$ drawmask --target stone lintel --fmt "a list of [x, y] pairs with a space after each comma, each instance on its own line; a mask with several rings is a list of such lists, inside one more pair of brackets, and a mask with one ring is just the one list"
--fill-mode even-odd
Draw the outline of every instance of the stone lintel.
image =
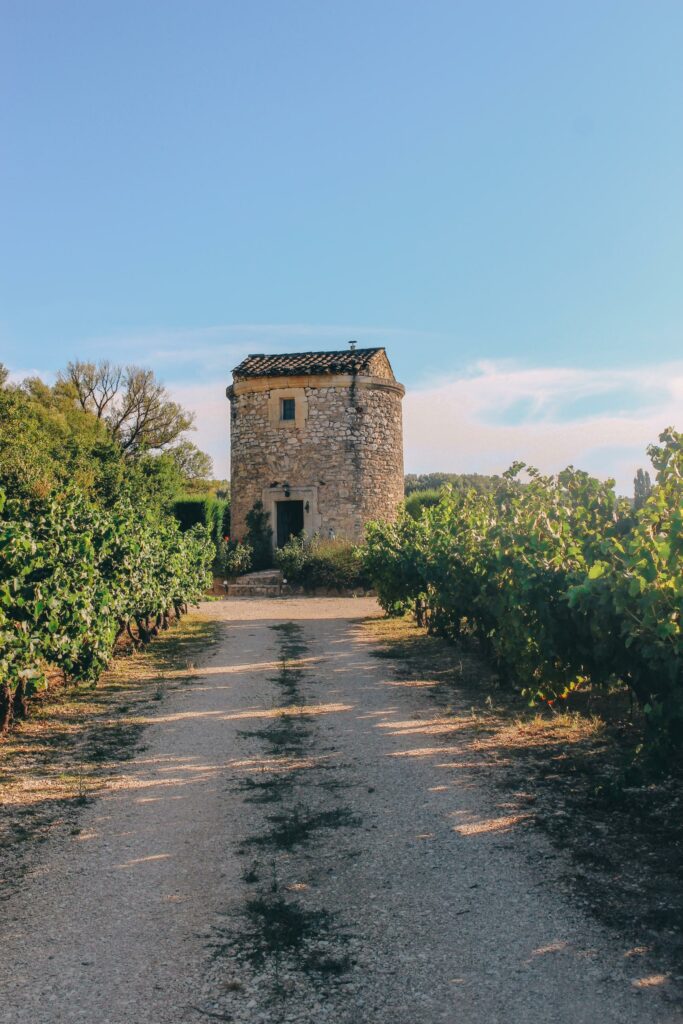
[[315, 375], [257, 377], [234, 382], [226, 390], [226, 394], [229, 399], [242, 395], [273, 390], [296, 389], [311, 387], [316, 388], [339, 388], [352, 386], [393, 391], [403, 396], [405, 392], [404, 386], [397, 381], [375, 376], [346, 374], [321, 374]]

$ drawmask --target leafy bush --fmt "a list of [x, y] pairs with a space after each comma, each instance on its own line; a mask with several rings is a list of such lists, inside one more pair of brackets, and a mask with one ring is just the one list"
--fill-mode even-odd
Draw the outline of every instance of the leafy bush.
[[391, 613], [413, 606], [433, 630], [452, 637], [476, 637], [508, 680], [535, 698], [552, 702], [586, 683], [606, 687], [618, 681], [630, 687], [651, 722], [653, 739], [683, 741], [683, 642], [681, 636], [681, 612], [683, 600], [683, 436], [670, 429], [661, 435], [662, 446], [649, 449], [658, 478], [649, 499], [634, 513], [628, 500], [616, 498], [611, 482], [604, 483], [571, 468], [552, 478], [527, 468], [528, 482], [518, 485], [523, 464], [515, 464], [495, 492], [455, 494], [447, 488], [438, 504], [425, 510], [417, 522], [406, 513], [394, 524], [370, 524], [364, 561], [384, 608]]
[[184, 531], [168, 510], [199, 468], [208, 469], [210, 462], [182, 437], [193, 418], [171, 400], [150, 371], [117, 367], [105, 361], [98, 366], [73, 362], [52, 387], [34, 377], [12, 386], [0, 365], [0, 732], [6, 730], [11, 717], [24, 715], [28, 698], [44, 684], [47, 670], [59, 669], [66, 680], [95, 682], [110, 658], [118, 636], [126, 629], [137, 644], [146, 642], [199, 598], [209, 583], [216, 542], [222, 540], [226, 505], [202, 505], [197, 522], [184, 521]]
[[307, 590], [321, 588], [345, 590], [354, 589], [367, 589], [370, 585], [369, 578], [364, 567], [362, 549], [343, 539], [327, 540], [316, 537], [309, 540], [302, 535], [290, 539], [284, 546], [276, 551], [275, 560], [288, 582], [302, 586]]
[[230, 536], [231, 526], [231, 507], [230, 500], [224, 498], [223, 503], [222, 527], [221, 534], [223, 538]]
[[7, 500], [0, 491], [0, 732], [5, 731], [12, 713], [24, 714], [26, 698], [43, 685], [45, 666], [60, 668], [66, 680], [95, 682], [111, 657], [117, 637], [126, 629], [137, 643], [146, 643], [175, 615], [179, 616], [190, 602], [198, 601], [209, 584], [214, 549], [204, 527], [196, 526], [183, 533], [173, 517], [137, 507], [125, 496], [108, 510], [93, 503], [78, 490], [40, 498]]
[[252, 551], [252, 566], [255, 572], [271, 568], [273, 561], [272, 539], [273, 531], [269, 524], [270, 515], [264, 509], [263, 503], [259, 499], [246, 516], [247, 531], [245, 541]]
[[586, 577], [569, 590], [569, 604], [575, 613], [583, 616], [590, 639], [617, 675], [629, 684], [644, 710], [657, 737], [680, 742], [683, 738], [683, 633], [681, 619], [683, 611], [683, 434], [668, 429], [660, 436], [661, 446], [651, 446], [648, 450], [657, 473], [656, 484], [637, 512], [634, 526], [626, 536], [605, 538]]
[[230, 509], [229, 502], [207, 495], [197, 497], [193, 496], [184, 497], [174, 503], [172, 509], [173, 514], [180, 524], [182, 529], [186, 530], [195, 525], [201, 525], [205, 527], [214, 543], [217, 551], [225, 536], [229, 536], [230, 522]]
[[407, 497], [404, 504], [405, 510], [412, 518], [419, 519], [424, 508], [432, 507], [438, 504], [442, 493], [436, 489], [429, 490], [415, 490]]
[[250, 546], [237, 542], [227, 542], [223, 541], [219, 550], [217, 562], [219, 575], [230, 578], [249, 572], [252, 565], [253, 552]]

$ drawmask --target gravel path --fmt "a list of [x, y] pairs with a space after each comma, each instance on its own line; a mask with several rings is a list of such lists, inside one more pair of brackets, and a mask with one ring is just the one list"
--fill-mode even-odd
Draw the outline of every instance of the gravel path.
[[150, 721], [142, 751], [122, 768], [117, 784], [84, 809], [79, 834], [43, 844], [25, 884], [3, 907], [0, 941], [0, 1021], [15, 1024], [181, 1024], [206, 1021], [366, 1024], [566, 1024], [605, 1022], [660, 1024], [682, 1020], [653, 969], [571, 905], [561, 880], [568, 866], [496, 793], [458, 771], [472, 754], [439, 717], [419, 681], [394, 679], [388, 663], [374, 657], [357, 618], [377, 612], [370, 599], [244, 599], [205, 605], [202, 610], [222, 621], [222, 637], [191, 684], [171, 687]]

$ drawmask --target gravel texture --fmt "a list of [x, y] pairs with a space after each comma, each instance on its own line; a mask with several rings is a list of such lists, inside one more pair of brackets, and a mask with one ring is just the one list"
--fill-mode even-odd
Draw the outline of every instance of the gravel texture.
[[573, 906], [563, 881], [570, 867], [492, 788], [457, 771], [472, 755], [417, 681], [396, 679], [388, 663], [375, 657], [358, 619], [378, 612], [373, 599], [239, 599], [205, 605], [201, 611], [220, 619], [223, 635], [189, 685], [170, 685], [144, 735], [144, 748], [122, 768], [117, 783], [83, 809], [78, 834], [42, 844], [27, 878], [2, 907], [0, 1021], [15, 1024], [176, 1024], [207, 1021], [367, 1024], [556, 1024], [607, 1022], [661, 1024], [682, 1019], [654, 966]]

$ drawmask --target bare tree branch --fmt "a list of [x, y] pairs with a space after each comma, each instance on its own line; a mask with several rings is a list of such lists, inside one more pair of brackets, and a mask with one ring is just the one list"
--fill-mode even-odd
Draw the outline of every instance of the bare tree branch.
[[58, 383], [72, 389], [76, 400], [83, 410], [91, 412], [99, 419], [104, 419], [124, 453], [131, 457], [143, 451], [167, 451], [193, 424], [195, 416], [171, 400], [165, 386], [155, 379], [153, 371], [132, 365], [123, 367], [104, 361], [98, 364], [77, 361], [68, 364], [67, 369], [58, 375]]

